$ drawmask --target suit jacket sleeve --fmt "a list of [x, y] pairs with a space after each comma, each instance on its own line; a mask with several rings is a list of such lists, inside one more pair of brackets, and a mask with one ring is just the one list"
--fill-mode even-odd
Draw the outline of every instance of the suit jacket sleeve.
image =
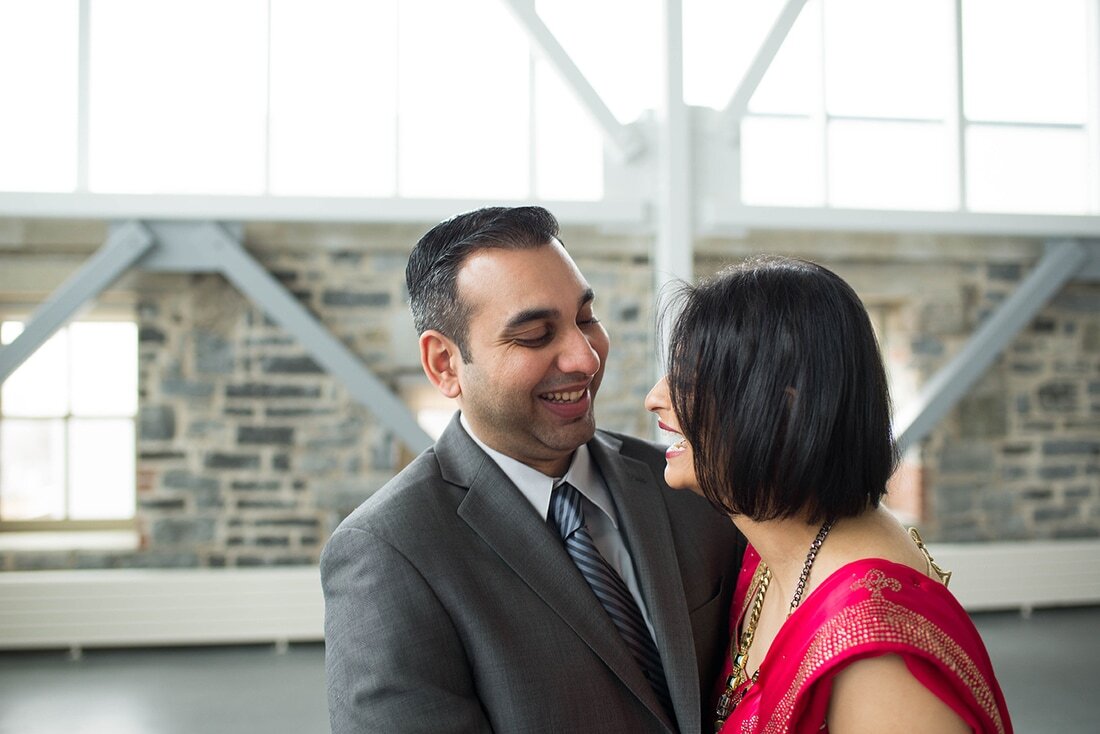
[[334, 734], [377, 732], [486, 732], [491, 730], [477, 696], [464, 649], [452, 622], [425, 579], [397, 549], [364, 528], [348, 527], [336, 530], [320, 560], [325, 601], [326, 670], [331, 727]]

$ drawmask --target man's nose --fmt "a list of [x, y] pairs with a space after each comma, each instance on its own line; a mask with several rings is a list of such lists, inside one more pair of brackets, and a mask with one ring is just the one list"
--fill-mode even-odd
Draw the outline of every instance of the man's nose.
[[582, 373], [588, 376], [596, 375], [601, 365], [600, 356], [593, 346], [589, 337], [578, 328], [571, 331], [559, 357], [559, 369], [564, 373]]

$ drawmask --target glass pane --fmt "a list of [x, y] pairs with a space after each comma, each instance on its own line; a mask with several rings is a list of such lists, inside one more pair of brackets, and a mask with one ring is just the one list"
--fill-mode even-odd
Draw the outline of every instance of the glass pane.
[[597, 200], [603, 196], [603, 139], [600, 132], [557, 73], [543, 62], [537, 62], [536, 69], [535, 153], [536, 157], [536, 196], [544, 199]]
[[966, 117], [975, 120], [1084, 123], [1087, 113], [1087, 42], [1088, 14], [1083, 0], [964, 0], [963, 7], [964, 101]]
[[135, 453], [134, 422], [130, 420], [101, 420], [73, 419], [70, 423], [69, 449], [70, 495], [69, 518], [75, 520], [132, 518], [134, 514], [135, 480]]
[[499, 0], [406, 0], [399, 5], [399, 195], [411, 197], [521, 198], [529, 195], [529, 55], [526, 37]]
[[0, 116], [0, 191], [64, 191], [74, 189], [76, 184], [77, 100], [78, 3], [74, 0], [9, 0], [0, 4], [0, 99], [4, 112]]
[[0, 419], [0, 520], [41, 520], [64, 519], [64, 487], [65, 477], [64, 422], [60, 420], [28, 420]]
[[953, 102], [954, 14], [951, 0], [829, 0], [825, 6], [825, 56], [827, 112], [836, 115], [943, 119]]
[[655, 109], [659, 92], [661, 54], [657, 52], [663, 21], [660, 14], [660, 3], [656, 0], [536, 0], [536, 9], [543, 21], [614, 115], [622, 122], [633, 122], [646, 110]]
[[270, 192], [285, 195], [392, 196], [395, 192], [397, 20], [396, 0], [376, 0], [366, 3], [355, 0], [273, 0], [271, 7], [271, 51]]
[[[0, 392], [0, 411], [7, 416], [37, 417], [65, 416], [69, 409], [69, 377], [68, 373], [69, 349], [67, 329], [61, 329], [48, 340], [3, 382]], [[23, 331], [19, 322], [6, 322], [3, 326], [4, 343], [8, 343]]]
[[727, 0], [684, 0], [683, 7], [684, 98], [687, 104], [721, 109], [726, 106], [783, 4], [782, 0], [755, 0], [751, 2], [731, 2]]
[[746, 204], [812, 206], [822, 205], [824, 199], [823, 186], [822, 157], [820, 138], [815, 125], [804, 119], [750, 117], [744, 119], [741, 126], [742, 136], [742, 199]]
[[966, 137], [967, 195], [969, 208], [978, 211], [1083, 214], [1088, 212], [1088, 142], [1084, 131], [1057, 129], [1026, 129], [998, 126], [970, 125]]
[[192, 0], [184, 4], [173, 0], [98, 0], [92, 4], [91, 33], [90, 187], [101, 192], [158, 193], [256, 194], [264, 192], [264, 178], [267, 66], [267, 17], [265, 0]]
[[[821, 17], [820, 0], [810, 0], [806, 4], [750, 100], [749, 110], [760, 113], [785, 114], [809, 114], [819, 112], [821, 93]], [[754, 46], [753, 55], [757, 52]]]
[[949, 133], [943, 124], [848, 121], [838, 121], [829, 124], [829, 200], [831, 205], [840, 207], [938, 210], [958, 208], [958, 188]]
[[71, 410], [74, 415], [97, 416], [133, 416], [137, 410], [138, 351], [137, 346], [137, 325], [131, 322], [80, 322], [70, 325], [72, 357], [72, 395]]

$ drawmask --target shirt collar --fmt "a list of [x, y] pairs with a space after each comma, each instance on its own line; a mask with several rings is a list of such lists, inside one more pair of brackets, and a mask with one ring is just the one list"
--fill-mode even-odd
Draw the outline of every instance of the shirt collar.
[[550, 499], [553, 488], [563, 480], [573, 486], [608, 517], [617, 530], [618, 524], [613, 502], [603, 479], [587, 445], [583, 444], [575, 450], [571, 463], [563, 478], [550, 477], [531, 467], [486, 445], [473, 431], [464, 415], [460, 413], [460, 423], [467, 433], [498, 466], [520, 491], [544, 520], [548, 517]]

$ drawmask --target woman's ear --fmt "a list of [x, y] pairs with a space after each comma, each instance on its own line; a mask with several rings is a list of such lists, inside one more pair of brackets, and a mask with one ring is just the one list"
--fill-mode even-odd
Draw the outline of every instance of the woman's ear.
[[419, 344], [422, 367], [427, 377], [446, 398], [458, 398], [461, 394], [458, 367], [462, 359], [461, 352], [453, 341], [437, 330], [427, 330], [419, 337]]

